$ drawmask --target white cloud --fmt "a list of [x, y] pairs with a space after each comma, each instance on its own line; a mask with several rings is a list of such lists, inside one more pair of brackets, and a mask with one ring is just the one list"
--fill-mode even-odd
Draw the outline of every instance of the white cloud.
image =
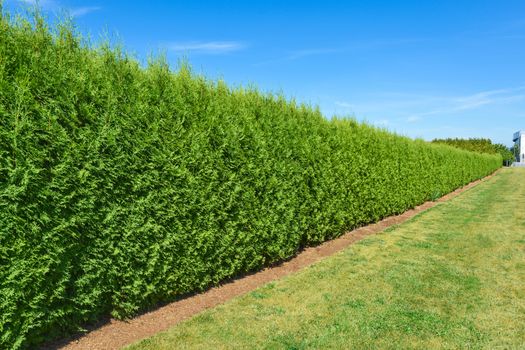
[[458, 104], [455, 109], [458, 111], [472, 109], [485, 105], [499, 103], [503, 103], [521, 99], [525, 97], [525, 94], [516, 94], [517, 92], [525, 90], [525, 86], [520, 86], [522, 87], [493, 90], [479, 92], [472, 95], [458, 98], [456, 100]]
[[291, 52], [285, 59], [288, 60], [294, 60], [299, 59], [305, 57], [317, 55], [324, 55], [328, 54], [344, 52], [346, 50], [343, 48], [319, 48], [317, 49], [311, 49], [299, 50]]
[[385, 127], [389, 125], [390, 123], [390, 121], [386, 119], [381, 119], [383, 120], [378, 120], [373, 122], [376, 126], [380, 126]]
[[413, 123], [418, 121], [422, 119], [419, 116], [415, 115], [411, 116], [410, 116], [405, 120], [408, 122]]
[[442, 114], [449, 114], [469, 110], [477, 109], [483, 106], [509, 103], [525, 99], [525, 94], [520, 92], [525, 91], [525, 86], [518, 87], [483, 91], [466, 96], [444, 98], [441, 102], [442, 107], [430, 110], [426, 112], [415, 115], [414, 117], [419, 117]]
[[14, 0], [21, 4], [25, 4], [31, 6], [36, 6], [42, 9], [56, 12], [65, 11], [73, 17], [80, 17], [93, 12], [101, 10], [101, 7], [97, 6], [85, 6], [73, 8], [69, 8], [62, 5], [59, 1], [55, 0]]
[[[464, 95], [446, 95], [394, 92], [377, 92], [370, 95], [358, 97], [354, 100], [348, 99], [332, 100], [332, 106], [336, 108], [329, 110], [337, 112], [337, 108], [343, 111], [351, 110], [355, 117], [361, 120], [369, 120], [373, 124], [379, 127], [386, 127], [406, 131], [411, 129], [411, 135], [419, 137], [425, 135], [427, 139], [444, 136], [446, 131], [450, 131], [450, 134], [459, 135], [461, 130], [439, 130], [433, 130], [419, 129], [418, 126], [426, 126], [452, 120], [465, 120], [474, 118], [473, 115], [481, 115], [481, 119], [493, 115], [494, 111], [505, 110], [506, 118], [514, 118], [521, 121], [521, 113], [514, 117], [508, 115], [512, 110], [521, 107], [525, 100], [525, 85], [513, 87], [480, 91]], [[487, 135], [481, 130], [473, 130], [481, 135]], [[389, 119], [382, 119], [385, 115]]]
[[101, 10], [101, 7], [97, 6], [84, 6], [86, 7], [71, 8], [69, 12], [72, 17], [80, 17], [93, 12]]
[[182, 42], [170, 43], [165, 45], [167, 49], [174, 52], [183, 53], [190, 53], [213, 54], [223, 54], [241, 50], [247, 46], [242, 42], [230, 41], [212, 41], [210, 42]]
[[520, 101], [525, 100], [525, 86], [519, 86], [517, 87], [482, 91], [463, 96], [439, 96], [404, 94], [387, 94], [387, 99], [382, 101], [379, 97], [371, 105], [359, 105], [355, 106], [358, 111], [367, 113], [388, 110], [393, 114], [398, 114], [401, 120], [411, 123], [419, 121], [425, 117], [440, 115], [448, 115], [466, 111], [479, 109], [487, 106], [494, 105], [508, 104]]
[[336, 106], [349, 109], [354, 107], [353, 106], [353, 105], [347, 102], [341, 101], [336, 101], [335, 104]]
[[255, 66], [260, 66], [285, 62], [293, 61], [312, 56], [340, 54], [355, 52], [360, 52], [366, 50], [375, 50], [393, 46], [398, 46], [422, 42], [427, 40], [425, 39], [402, 39], [370, 40], [372, 41], [359, 41], [343, 43], [338, 46], [331, 47], [309, 48], [290, 51], [286, 54], [280, 57], [252, 64]]
[[31, 5], [35, 5], [40, 6], [44, 8], [51, 7], [55, 6], [55, 2], [52, 0], [16, 0], [17, 2], [26, 4]]

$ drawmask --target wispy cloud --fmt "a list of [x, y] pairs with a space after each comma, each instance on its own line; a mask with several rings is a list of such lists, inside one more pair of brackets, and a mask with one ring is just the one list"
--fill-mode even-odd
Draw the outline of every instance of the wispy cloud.
[[310, 49], [298, 50], [290, 52], [288, 56], [286, 56], [285, 60], [296, 60], [305, 57], [319, 55], [324, 55], [343, 52], [346, 49], [342, 48], [319, 48], [315, 49]]
[[525, 86], [520, 86], [518, 87], [483, 91], [465, 96], [442, 98], [440, 103], [441, 107], [428, 110], [428, 111], [410, 116], [408, 118], [420, 118], [427, 116], [445, 114], [451, 114], [463, 111], [477, 109], [483, 106], [511, 103], [516, 101], [525, 100]]
[[525, 91], [525, 86], [519, 86], [521, 87], [502, 89], [485, 91], [479, 92], [469, 96], [457, 98], [456, 100], [458, 103], [457, 110], [463, 110], [476, 108], [485, 105], [497, 103], [502, 103], [509, 102], [525, 98], [525, 93], [520, 93]]
[[43, 8], [52, 7], [56, 5], [55, 1], [51, 0], [16, 0], [16, 2], [31, 5], [35, 5], [43, 7]]
[[372, 123], [377, 126], [382, 127], [386, 127], [390, 125], [390, 121], [386, 119], [380, 119], [382, 120], [373, 121]]
[[287, 60], [294, 60], [309, 56], [334, 54], [341, 53], [345, 53], [366, 50], [379, 49], [391, 46], [397, 46], [406, 44], [419, 43], [426, 40], [422, 39], [412, 39], [401, 38], [397, 39], [372, 40], [364, 42], [356, 42], [342, 45], [337, 47], [305, 49], [293, 51], [287, 56]]
[[360, 42], [344, 43], [338, 46], [328, 47], [307, 48], [305, 49], [292, 50], [285, 53], [280, 57], [256, 63], [253, 65], [258, 66], [293, 61], [304, 58], [314, 56], [349, 53], [354, 52], [359, 52], [365, 50], [379, 49], [391, 46], [396, 46], [421, 42], [426, 40], [424, 39], [405, 39], [401, 38], [401, 39], [372, 40], [364, 42]]
[[80, 17], [88, 14], [93, 12], [101, 10], [101, 7], [97, 6], [84, 6], [86, 7], [71, 8], [69, 12], [72, 17]]
[[177, 42], [166, 44], [165, 47], [170, 51], [178, 53], [188, 53], [211, 54], [224, 54], [242, 50], [246, 48], [246, 44], [241, 42], [233, 41], [212, 41], [208, 42]]
[[420, 119], [421, 121], [421, 117], [416, 115], [411, 116], [407, 117], [406, 121], [410, 123], [414, 123], [419, 121]]
[[338, 107], [344, 108], [346, 109], [350, 109], [355, 107], [350, 103], [342, 101], [336, 101], [335, 104]]
[[103, 9], [99, 6], [86, 6], [71, 8], [62, 5], [59, 1], [55, 0], [15, 0], [16, 3], [32, 6], [37, 6], [45, 10], [54, 12], [58, 12], [64, 11], [73, 17], [80, 17], [88, 14]]
[[[523, 103], [525, 99], [525, 86], [513, 87], [480, 91], [467, 95], [446, 96], [405, 93], [378, 93], [367, 98], [363, 104], [352, 100], [335, 100], [329, 110], [337, 113], [339, 108], [342, 112], [350, 111], [358, 118], [365, 117], [369, 120], [375, 120], [375, 125], [401, 126], [405, 127], [409, 124], [415, 125], [420, 123], [427, 124], [428, 119], [433, 117], [454, 118], [471, 115], [471, 111], [481, 112], [484, 116], [488, 111], [502, 109], [504, 105], [510, 106], [517, 103]], [[381, 118], [388, 116], [388, 124]], [[362, 96], [359, 100], [363, 102]]]

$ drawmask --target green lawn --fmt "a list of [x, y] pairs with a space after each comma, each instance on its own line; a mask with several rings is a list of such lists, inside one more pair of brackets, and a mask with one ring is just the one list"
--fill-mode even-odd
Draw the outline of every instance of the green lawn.
[[129, 349], [172, 349], [177, 348], [216, 349], [250, 349], [254, 348], [283, 349], [365, 348], [398, 349], [408, 348], [429, 349], [481, 348], [486, 349], [525, 349], [525, 169], [503, 169], [494, 177], [450, 201], [440, 204], [405, 223], [369, 238], [296, 274], [265, 286], [213, 309], [206, 311], [166, 332], [132, 345]]

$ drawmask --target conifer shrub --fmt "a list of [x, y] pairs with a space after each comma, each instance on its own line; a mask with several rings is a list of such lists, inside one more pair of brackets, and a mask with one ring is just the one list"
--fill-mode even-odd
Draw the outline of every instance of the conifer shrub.
[[514, 162], [516, 158], [512, 149], [513, 148], [509, 148], [503, 144], [494, 144], [490, 139], [476, 138], [465, 139], [453, 138], [448, 138], [446, 139], [435, 139], [431, 142], [435, 143], [446, 144], [458, 148], [481, 153], [496, 154], [500, 154], [502, 158], [502, 164], [507, 166]]
[[25, 348], [71, 332], [105, 315], [126, 318], [154, 304], [204, 289], [226, 279], [293, 256], [300, 248], [339, 236], [345, 231], [401, 212], [493, 172], [502, 164], [499, 156], [475, 153], [407, 138], [348, 119], [326, 119], [317, 109], [252, 89], [231, 89], [220, 81], [210, 81], [192, 73], [186, 65], [172, 72], [164, 60], [158, 59], [143, 67], [121, 50], [84, 44], [69, 24], [50, 28], [38, 15], [30, 21], [11, 18], [5, 12], [0, 16], [0, 348]]

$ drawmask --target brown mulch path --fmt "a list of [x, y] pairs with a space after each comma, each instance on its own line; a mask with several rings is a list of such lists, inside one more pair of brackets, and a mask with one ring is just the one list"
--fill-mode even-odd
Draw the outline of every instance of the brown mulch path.
[[427, 202], [402, 214], [385, 218], [379, 222], [350, 231], [339, 237], [315, 247], [306, 248], [291, 259], [276, 266], [270, 267], [258, 272], [238, 278], [199, 294], [192, 295], [153, 310], [126, 321], [121, 321], [113, 319], [104, 321], [91, 329], [89, 333], [55, 342], [46, 345], [41, 349], [96, 350], [102, 350], [117, 349], [165, 330], [184, 320], [189, 318], [202, 311], [223, 303], [235, 297], [253, 290], [267, 283], [281, 278], [295, 272], [339, 251], [369, 235], [380, 232], [391, 226], [402, 223], [420, 213], [442, 202], [450, 199], [493, 176], [489, 175], [483, 179], [475, 181], [453, 192], [446, 195], [435, 202]]

